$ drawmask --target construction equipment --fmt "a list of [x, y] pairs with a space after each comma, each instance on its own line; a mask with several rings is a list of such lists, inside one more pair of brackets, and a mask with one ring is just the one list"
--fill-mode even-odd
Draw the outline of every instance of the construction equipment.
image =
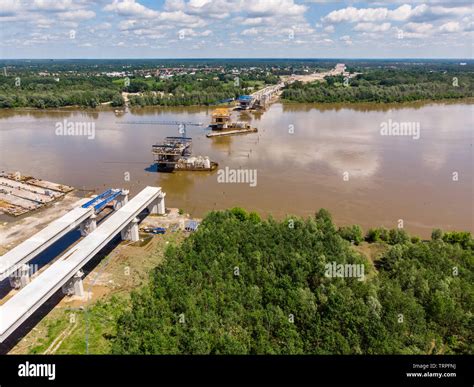
[[186, 137], [166, 137], [162, 143], [152, 145], [152, 152], [155, 157], [154, 162], [157, 164], [158, 170], [165, 171], [172, 171], [180, 159], [189, 157], [191, 154], [192, 138]]
[[216, 108], [212, 113], [212, 119], [210, 125], [209, 125], [212, 130], [216, 130], [227, 129], [229, 122], [230, 124], [231, 115], [228, 108]]
[[126, 194], [120, 189], [109, 189], [82, 205], [82, 208], [88, 208], [93, 206], [95, 214], [99, 212], [108, 204], [114, 200], [119, 196]]

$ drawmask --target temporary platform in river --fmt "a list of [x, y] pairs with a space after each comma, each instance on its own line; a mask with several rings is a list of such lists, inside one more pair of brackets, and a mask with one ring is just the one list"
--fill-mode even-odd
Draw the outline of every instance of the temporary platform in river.
[[245, 134], [249, 133], [258, 132], [257, 128], [250, 127], [250, 125], [248, 125], [248, 126], [241, 129], [229, 130], [223, 130], [218, 132], [214, 132], [206, 134], [206, 137], [210, 138], [213, 137], [227, 136], [234, 135]]
[[209, 126], [213, 132], [206, 135], [208, 137], [226, 136], [227, 135], [244, 134], [258, 131], [257, 128], [252, 128], [248, 123], [237, 121], [239, 122], [231, 122], [231, 114], [228, 108], [216, 108], [212, 114], [212, 118], [211, 122]]
[[0, 172], [0, 213], [4, 213], [9, 215], [18, 216], [40, 208], [62, 197], [67, 193], [72, 191], [73, 187], [68, 186], [34, 178], [30, 176], [23, 176], [19, 173], [10, 173]]
[[210, 161], [208, 157], [199, 156], [195, 157], [191, 157], [192, 138], [186, 137], [166, 137], [161, 144], [156, 144], [152, 146], [152, 152], [154, 155], [154, 162], [157, 166], [157, 170], [161, 172], [171, 172], [175, 170], [186, 171], [211, 171], [217, 168], [218, 164], [214, 162]]
[[211, 123], [210, 123], [209, 127], [213, 130], [218, 130], [227, 129], [229, 124], [231, 124], [231, 116], [230, 112], [228, 108], [216, 108], [212, 113]]

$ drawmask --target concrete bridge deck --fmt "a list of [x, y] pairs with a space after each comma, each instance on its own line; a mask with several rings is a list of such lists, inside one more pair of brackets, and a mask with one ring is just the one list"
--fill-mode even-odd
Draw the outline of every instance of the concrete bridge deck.
[[116, 236], [121, 231], [123, 239], [128, 233], [137, 234], [132, 239], [138, 239], [138, 226], [136, 217], [146, 208], [151, 208], [151, 212], [164, 213], [164, 198], [165, 194], [161, 192], [161, 188], [148, 186], [114, 213], [98, 227], [62, 256], [54, 263], [0, 307], [0, 341], [1, 343], [58, 290], [74, 277], [76, 280], [80, 275], [80, 269]]
[[23, 264], [27, 263], [70, 231], [79, 226], [82, 222], [93, 214], [92, 208], [83, 208], [80, 206], [90, 199], [82, 199], [75, 203], [79, 208], [75, 208], [51, 223], [46, 227], [31, 237], [9, 251], [0, 257], [0, 281], [4, 279], [19, 268]]

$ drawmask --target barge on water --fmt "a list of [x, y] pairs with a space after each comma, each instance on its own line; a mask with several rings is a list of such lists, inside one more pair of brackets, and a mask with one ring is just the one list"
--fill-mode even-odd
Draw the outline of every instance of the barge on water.
[[219, 108], [214, 110], [212, 114], [212, 118], [211, 122], [209, 126], [213, 132], [206, 135], [208, 137], [213, 137], [248, 133], [257, 132], [257, 128], [251, 127], [251, 125], [247, 123], [238, 121], [239, 122], [231, 122], [231, 115], [229, 109], [225, 108]]
[[208, 157], [199, 156], [195, 157], [191, 157], [192, 138], [186, 137], [166, 137], [161, 144], [156, 144], [152, 146], [152, 152], [154, 156], [154, 162], [157, 166], [157, 171], [161, 172], [186, 171], [212, 171], [216, 169], [218, 165], [216, 162], [210, 161]]
[[227, 136], [234, 135], [244, 134], [258, 132], [257, 128], [253, 128], [249, 126], [242, 129], [232, 130], [225, 130], [217, 132], [214, 132], [206, 134], [206, 137], [210, 138], [213, 137]]
[[73, 190], [73, 187], [34, 178], [30, 176], [23, 176], [18, 172], [12, 173], [0, 172], [0, 212], [8, 215], [17, 216], [25, 214], [29, 212], [43, 207], [61, 198], [65, 195]]

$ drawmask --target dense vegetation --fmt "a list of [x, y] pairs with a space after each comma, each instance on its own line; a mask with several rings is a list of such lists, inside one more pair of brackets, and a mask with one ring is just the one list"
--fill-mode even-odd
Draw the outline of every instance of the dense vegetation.
[[[93, 108], [105, 103], [120, 107], [125, 103], [120, 92], [141, 93], [130, 97], [130, 104], [135, 106], [156, 105], [176, 106], [181, 105], [211, 105], [249, 93], [268, 84], [276, 84], [282, 75], [305, 74], [327, 70], [334, 67], [339, 60], [296, 59], [163, 59], [117, 60], [0, 60], [0, 66], [3, 70], [0, 76], [0, 108], [32, 107], [37, 108], [56, 108], [66, 106], [77, 106]], [[464, 66], [453, 60], [396, 61], [384, 60], [344, 60], [350, 72], [362, 73], [349, 81], [349, 85], [345, 87], [343, 77], [327, 77], [325, 82], [317, 82], [309, 84], [293, 83], [283, 93], [283, 99], [296, 102], [396, 102], [431, 99], [470, 97], [474, 96], [474, 63], [469, 59]], [[130, 84], [126, 84], [125, 77], [130, 79]], [[458, 86], [452, 85], [456, 77]]]
[[27, 74], [20, 76], [0, 77], [0, 108], [31, 107], [43, 109], [46, 108], [55, 108], [69, 106], [78, 106], [96, 108], [99, 104], [112, 101], [112, 106], [119, 106], [123, 104], [120, 87], [114, 84], [110, 78], [103, 77], [69, 76], [47, 77]]
[[21, 77], [19, 86], [15, 84], [17, 77], [0, 77], [0, 108], [28, 107], [43, 108], [54, 108], [66, 106], [96, 107], [102, 103], [109, 103], [113, 106], [121, 106], [125, 103], [120, 92], [137, 93], [141, 95], [130, 95], [130, 104], [142, 106], [151, 105], [182, 106], [193, 105], [207, 105], [216, 103], [226, 99], [235, 98], [250, 91], [255, 87], [263, 87], [266, 83], [277, 83], [278, 77], [262, 75], [245, 76], [240, 79], [238, 85], [234, 84], [234, 76], [230, 75], [214, 74], [195, 74], [179, 76], [164, 80], [156, 78], [147, 78], [139, 77], [131, 78], [129, 85], [125, 85], [124, 78], [115, 78], [104, 76], [79, 76], [51, 77], [28, 75]]
[[139, 106], [154, 105], [179, 106], [216, 104], [224, 100], [232, 99], [269, 84], [278, 83], [278, 77], [262, 69], [256, 69], [233, 73], [232, 69], [219, 71], [206, 69], [199, 71], [179, 67], [171, 70], [177, 74], [166, 74], [162, 77], [149, 75], [158, 69], [144, 70], [140, 67], [132, 69], [127, 68], [117, 72], [108, 73], [94, 72], [88, 67], [77, 69], [78, 64], [69, 64], [73, 70], [65, 71], [66, 64], [59, 66], [60, 72], [51, 72], [59, 68], [56, 64], [45, 66], [49, 71], [34, 71], [30, 68], [18, 67], [8, 70], [7, 76], [0, 76], [0, 108], [32, 107], [37, 108], [55, 108], [67, 106], [76, 106], [94, 108], [102, 104], [110, 104], [115, 107], [125, 105], [121, 92], [139, 93], [139, 95], [130, 95], [130, 104]]
[[434, 71], [423, 68], [395, 69], [385, 68], [383, 69], [361, 69], [362, 73], [347, 81], [341, 76], [326, 77], [324, 82], [316, 82], [304, 84], [300, 82], [296, 82], [290, 85], [283, 91], [282, 98], [287, 101], [300, 102], [318, 102], [322, 103], [341, 102], [406, 102], [420, 100], [432, 100], [474, 97], [474, 72], [454, 70], [447, 71], [443, 70]]
[[[374, 267], [350, 245], [360, 243], [360, 227], [335, 228], [328, 211], [320, 210], [313, 219], [289, 218], [281, 222], [260, 219], [257, 214], [235, 209], [230, 211], [209, 213], [197, 232], [178, 246], [167, 249], [165, 263], [155, 269], [147, 286], [132, 295], [131, 309], [119, 317], [113, 347], [114, 353], [155, 354], [375, 354], [474, 353], [472, 340], [474, 289], [474, 243], [469, 233], [444, 233], [435, 229], [432, 241], [411, 240], [403, 230], [371, 230], [366, 238], [384, 246], [382, 255]], [[325, 264], [333, 262], [340, 264], [365, 264], [365, 279], [325, 277]], [[384, 244], [382, 236], [392, 245]]]
[[235, 83], [236, 76], [228, 74], [212, 74], [205, 74], [183, 75], [164, 80], [152, 81], [136, 80], [132, 80], [129, 87], [125, 88], [125, 91], [134, 92], [140, 92], [141, 95], [130, 96], [130, 102], [132, 106], [137, 105], [141, 106], [152, 105], [177, 106], [202, 105], [207, 105], [214, 104], [246, 94], [267, 84], [272, 84], [277, 82], [278, 78], [273, 76], [254, 74], [250, 75], [239, 76], [238, 83]]

